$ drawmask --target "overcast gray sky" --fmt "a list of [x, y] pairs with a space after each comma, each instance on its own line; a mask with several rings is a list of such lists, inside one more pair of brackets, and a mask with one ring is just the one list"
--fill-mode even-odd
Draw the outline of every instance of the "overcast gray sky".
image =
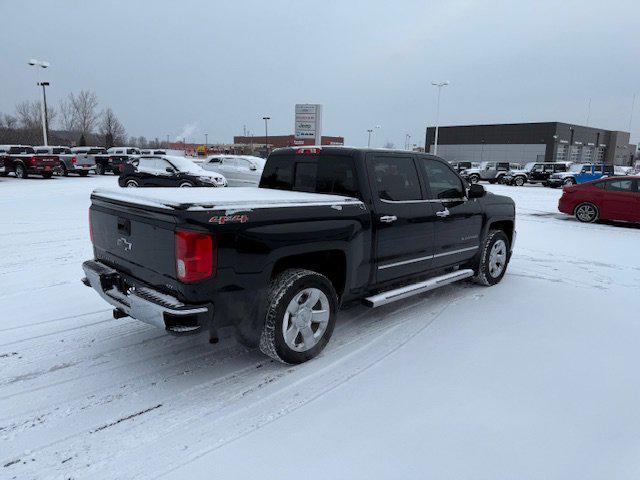
[[377, 1], [198, 1], [71, 1], [0, 0], [0, 112], [12, 113], [17, 102], [37, 98], [36, 71], [25, 63], [30, 57], [51, 61], [46, 77], [52, 84], [48, 94], [54, 104], [67, 93], [89, 88], [97, 93], [101, 107], [111, 106], [123, 122], [129, 135], [164, 138], [167, 133], [176, 138], [187, 128], [190, 141], [203, 142], [206, 131], [210, 141], [229, 142], [246, 127], [259, 135], [264, 131], [262, 115], [271, 115], [270, 134], [292, 134], [294, 103], [320, 103], [324, 105], [324, 135], [345, 135], [347, 145], [366, 145], [368, 128], [380, 124], [375, 145], [390, 141], [401, 147], [408, 132], [418, 144], [424, 143], [424, 127], [435, 120], [436, 91], [430, 80], [450, 80], [442, 96], [441, 125], [533, 121], [561, 121], [586, 124], [588, 98], [591, 102], [591, 126], [628, 130], [633, 93], [638, 93], [632, 139], [640, 141], [640, 1]]

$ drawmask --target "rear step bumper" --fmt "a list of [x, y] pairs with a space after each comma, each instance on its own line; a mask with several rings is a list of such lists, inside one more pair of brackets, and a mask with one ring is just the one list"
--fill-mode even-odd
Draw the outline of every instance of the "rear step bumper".
[[106, 301], [115, 307], [114, 317], [118, 318], [126, 315], [149, 324], [165, 329], [167, 332], [178, 335], [197, 333], [213, 318], [213, 305], [187, 305], [181, 302], [176, 298], [148, 287], [139, 287], [127, 286], [121, 274], [116, 270], [100, 262], [91, 260], [83, 262], [83, 267], [86, 277], [82, 279], [84, 284], [91, 287]]
[[474, 275], [473, 269], [462, 269], [447, 274], [420, 282], [384, 292], [366, 298], [362, 301], [365, 305], [374, 308], [415, 295], [429, 291], [460, 280], [468, 278]]

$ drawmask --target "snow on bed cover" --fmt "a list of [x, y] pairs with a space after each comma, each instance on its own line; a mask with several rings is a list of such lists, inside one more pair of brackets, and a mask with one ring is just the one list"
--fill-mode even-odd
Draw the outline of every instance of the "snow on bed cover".
[[187, 206], [191, 209], [221, 207], [260, 208], [278, 206], [292, 206], [322, 203], [359, 203], [357, 199], [344, 196], [248, 187], [236, 187], [232, 188], [169, 188], [117, 189], [94, 189], [93, 194], [99, 197], [136, 204], [163, 208], [182, 207]]

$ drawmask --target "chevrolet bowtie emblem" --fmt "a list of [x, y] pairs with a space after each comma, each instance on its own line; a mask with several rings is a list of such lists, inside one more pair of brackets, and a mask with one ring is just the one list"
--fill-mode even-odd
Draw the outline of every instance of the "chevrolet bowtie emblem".
[[126, 251], [131, 251], [132, 247], [132, 243], [128, 241], [123, 237], [119, 237], [117, 241], [117, 246], [124, 247], [122, 248]]

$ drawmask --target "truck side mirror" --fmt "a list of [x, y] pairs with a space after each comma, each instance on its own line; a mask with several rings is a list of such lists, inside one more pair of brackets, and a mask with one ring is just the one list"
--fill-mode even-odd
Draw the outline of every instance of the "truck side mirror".
[[477, 198], [481, 198], [485, 196], [486, 195], [486, 191], [484, 187], [482, 185], [478, 184], [470, 184], [467, 193], [468, 198], [470, 199]]
[[174, 168], [170, 167], [167, 167], [166, 166], [165, 171], [169, 173], [173, 173], [175, 172]]

